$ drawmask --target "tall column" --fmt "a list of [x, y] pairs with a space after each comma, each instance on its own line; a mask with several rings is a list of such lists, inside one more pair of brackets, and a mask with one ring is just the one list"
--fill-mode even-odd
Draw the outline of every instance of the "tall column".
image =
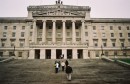
[[67, 59], [67, 49], [62, 49], [62, 54], [64, 55], [64, 59]]
[[53, 20], [53, 24], [52, 35], [52, 41], [54, 45], [56, 41], [56, 22], [57, 21]]
[[66, 44], [66, 35], [65, 22], [67, 21], [62, 21], [63, 23], [63, 32], [62, 30], [63, 36], [63, 44]]
[[35, 34], [36, 30], [36, 20], [33, 20], [33, 30], [32, 39], [32, 43], [36, 43], [35, 37], [36, 39], [36, 32]]
[[76, 34], [75, 29], [75, 22], [77, 21], [72, 21], [72, 43], [75, 44], [76, 42], [76, 35], [75, 32]]
[[42, 43], [45, 43], [46, 41], [46, 22], [47, 21], [43, 20], [43, 24], [42, 37]]
[[72, 54], [73, 57], [71, 58], [76, 59], [78, 58], [77, 55], [77, 49], [73, 49], [73, 56]]
[[89, 58], [88, 55], [88, 50], [87, 49], [83, 49], [83, 59], [88, 59]]
[[40, 59], [45, 59], [45, 49], [41, 49], [40, 52]]
[[56, 49], [51, 49], [51, 59], [56, 59]]
[[85, 27], [84, 22], [86, 21], [82, 20], [82, 24], [81, 33], [81, 43], [83, 43], [84, 45], [85, 41], [85, 33], [84, 30], [85, 32]]
[[35, 59], [35, 50], [33, 49], [32, 48], [29, 52], [29, 59]]

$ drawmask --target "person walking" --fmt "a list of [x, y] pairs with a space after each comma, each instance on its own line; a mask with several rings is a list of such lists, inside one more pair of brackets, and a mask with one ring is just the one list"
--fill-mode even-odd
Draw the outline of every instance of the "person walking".
[[67, 61], [66, 59], [65, 64], [67, 67], [69, 63], [68, 64], [68, 60]]
[[71, 81], [71, 73], [73, 72], [72, 67], [68, 65], [67, 67], [66, 65], [66, 72], [68, 81]]
[[61, 62], [62, 70], [63, 71], [64, 71], [65, 63], [64, 61]]
[[58, 73], [59, 65], [59, 63], [57, 61], [55, 64], [55, 73]]

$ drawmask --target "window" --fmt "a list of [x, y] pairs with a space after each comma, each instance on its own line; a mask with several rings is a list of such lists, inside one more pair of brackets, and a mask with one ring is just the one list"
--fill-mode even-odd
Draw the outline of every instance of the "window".
[[70, 29], [70, 26], [67, 26], [67, 29]]
[[76, 26], [76, 29], [79, 29], [79, 26]]
[[58, 26], [58, 29], [61, 29], [61, 26]]
[[85, 36], [88, 36], [88, 32], [85, 32]]
[[122, 33], [119, 33], [120, 37], [123, 37]]
[[96, 30], [96, 26], [93, 26], [93, 30]]
[[30, 36], [32, 36], [32, 32], [30, 32]]
[[129, 26], [127, 26], [127, 30], [130, 30]]
[[121, 30], [121, 26], [118, 26], [118, 29]]
[[4, 30], [7, 30], [8, 27], [6, 26], [4, 26]]
[[22, 57], [22, 52], [19, 52], [18, 55], [18, 57]]
[[52, 29], [52, 26], [49, 26], [49, 29]]
[[2, 47], [6, 46], [5, 45], [5, 43], [2, 43]]
[[0, 52], [0, 56], [2, 57], [3, 56], [3, 52]]
[[21, 37], [24, 37], [24, 32], [21, 32]]
[[111, 37], [114, 37], [114, 33], [111, 33]]
[[115, 47], [115, 43], [112, 43], [112, 46]]
[[124, 43], [121, 43], [121, 46], [124, 47]]
[[12, 37], [15, 37], [15, 34], [17, 33], [13, 32], [12, 33]]
[[76, 36], [79, 37], [79, 32], [76, 32]]
[[128, 37], [130, 37], [130, 33], [128, 33]]
[[85, 29], [87, 29], [87, 26], [85, 26]]
[[16, 30], [16, 26], [13, 26], [13, 30]]
[[6, 34], [8, 33], [4, 32], [3, 33], [3, 37], [6, 37]]
[[102, 33], [102, 37], [105, 37], [105, 33]]
[[110, 26], [110, 30], [113, 30], [113, 26]]
[[31, 24], [30, 29], [33, 29], [33, 25], [32, 26]]
[[101, 30], [104, 30], [104, 26], [101, 26]]
[[106, 43], [103, 43], [103, 46], [106, 47]]
[[97, 37], [97, 35], [94, 31], [93, 36], [96, 37]]
[[25, 26], [22, 26], [22, 30], [25, 30]]
[[98, 40], [93, 40], [95, 48], [96, 47], [98, 46]]

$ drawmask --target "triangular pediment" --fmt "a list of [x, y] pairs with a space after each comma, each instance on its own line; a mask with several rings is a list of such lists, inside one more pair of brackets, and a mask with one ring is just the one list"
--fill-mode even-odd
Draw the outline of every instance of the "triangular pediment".
[[81, 12], [76, 11], [72, 11], [66, 10], [56, 9], [58, 10], [54, 10], [44, 11], [39, 11], [33, 12], [33, 16], [84, 16], [85, 14], [84, 13], [80, 11]]

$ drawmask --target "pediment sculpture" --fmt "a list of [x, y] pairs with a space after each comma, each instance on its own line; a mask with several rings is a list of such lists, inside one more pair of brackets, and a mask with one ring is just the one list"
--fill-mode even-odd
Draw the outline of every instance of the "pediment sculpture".
[[33, 16], [84, 16], [85, 14], [81, 12], [76, 11], [72, 11], [62, 10], [53, 10], [49, 11], [39, 11], [33, 12]]

